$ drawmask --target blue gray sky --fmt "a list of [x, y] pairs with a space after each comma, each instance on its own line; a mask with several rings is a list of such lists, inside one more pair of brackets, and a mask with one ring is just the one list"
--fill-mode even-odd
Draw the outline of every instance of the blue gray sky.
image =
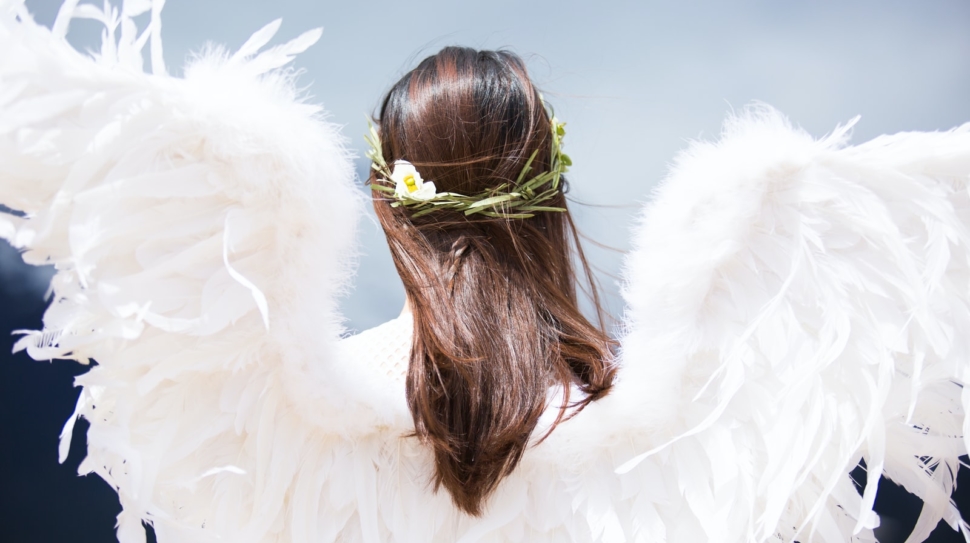
[[[668, 162], [690, 139], [716, 137], [725, 114], [756, 100], [772, 105], [817, 137], [856, 115], [863, 115], [853, 134], [857, 142], [891, 131], [947, 129], [970, 120], [970, 4], [967, 0], [794, 1], [518, 1], [468, 2], [444, 1], [168, 0], [163, 13], [164, 56], [171, 72], [177, 73], [187, 55], [211, 41], [236, 49], [253, 32], [276, 17], [284, 19], [278, 42], [322, 25], [323, 39], [296, 61], [304, 73], [301, 81], [344, 129], [352, 147], [363, 157], [364, 114], [373, 112], [384, 92], [420, 59], [446, 45], [511, 49], [526, 58], [533, 76], [568, 127], [566, 149], [576, 163], [570, 175], [573, 200], [587, 205], [573, 206], [582, 232], [617, 251], [589, 247], [589, 257], [600, 269], [610, 311], [622, 313], [614, 282], [634, 214], [664, 175]], [[350, 328], [366, 329], [398, 314], [404, 296], [378, 226], [370, 219], [362, 227], [362, 259], [356, 288], [344, 302]], [[60, 0], [27, 0], [39, 22], [52, 23]], [[96, 38], [97, 24], [78, 20], [71, 40], [89, 48]], [[9, 267], [9, 251], [0, 252], [0, 266]]]

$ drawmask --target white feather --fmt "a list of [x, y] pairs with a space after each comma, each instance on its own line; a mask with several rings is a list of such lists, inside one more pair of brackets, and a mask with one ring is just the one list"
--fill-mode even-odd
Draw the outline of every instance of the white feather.
[[[846, 148], [847, 126], [816, 142], [769, 108], [755, 107], [728, 121], [719, 143], [697, 143], [680, 156], [673, 171], [643, 215], [626, 268], [627, 323], [622, 345], [623, 379], [610, 402], [645, 413], [647, 431], [659, 433], [660, 441], [623, 464], [617, 472], [626, 473], [670, 449], [697, 451], [698, 461], [682, 466], [659, 461], [665, 471], [685, 470], [707, 458], [712, 469], [701, 478], [677, 472], [686, 495], [713, 492], [711, 502], [691, 501], [696, 517], [726, 541], [763, 541], [794, 538], [825, 541], [868, 540], [878, 520], [872, 509], [881, 473], [928, 501], [915, 540], [926, 537], [941, 517], [965, 532], [966, 526], [948, 499], [961, 456], [966, 412], [959, 399], [969, 366], [967, 337], [957, 332], [970, 316], [967, 190], [970, 179], [970, 124], [946, 133], [897, 135]], [[854, 491], [848, 472], [865, 459], [870, 474], [862, 498]], [[714, 435], [731, 447], [706, 445]]]
[[[0, 235], [23, 249], [26, 262], [57, 265], [44, 331], [28, 332], [16, 345], [35, 357], [99, 362], [76, 381], [83, 387], [76, 411], [62, 431], [59, 458], [68, 452], [76, 415], [91, 421], [81, 473], [96, 473], [119, 490], [118, 540], [144, 542], [143, 521], [153, 524], [159, 541], [396, 541], [413, 542], [498, 541], [870, 541], [878, 519], [872, 510], [880, 470], [927, 503], [912, 538], [925, 539], [941, 517], [966, 533], [967, 527], [949, 500], [960, 455], [967, 451], [970, 357], [970, 292], [970, 125], [944, 134], [896, 134], [854, 148], [844, 145], [852, 122], [817, 142], [764, 107], [728, 120], [722, 140], [688, 148], [642, 217], [625, 270], [627, 309], [618, 386], [529, 450], [477, 519], [458, 513], [446, 494], [431, 490], [432, 455], [412, 437], [400, 368], [406, 361], [412, 328], [406, 317], [342, 342], [336, 298], [352, 273], [354, 225], [362, 203], [342, 140], [316, 107], [301, 102], [283, 66], [319, 38], [319, 29], [262, 52], [280, 25], [277, 20], [255, 33], [234, 56], [215, 49], [187, 68], [185, 80], [167, 77], [161, 60], [160, 1], [126, 1], [122, 10], [65, 2], [52, 32], [33, 24], [18, 1], [0, 6], [0, 202], [28, 217], [0, 216]], [[72, 17], [93, 17], [106, 25], [101, 51], [94, 60], [77, 53], [62, 40]], [[871, 473], [862, 497], [847, 474], [864, 458]], [[150, 43], [153, 77], [142, 72], [140, 49]], [[151, 9], [151, 23], [139, 34], [131, 18]], [[396, 376], [381, 368], [379, 354], [391, 353]]]

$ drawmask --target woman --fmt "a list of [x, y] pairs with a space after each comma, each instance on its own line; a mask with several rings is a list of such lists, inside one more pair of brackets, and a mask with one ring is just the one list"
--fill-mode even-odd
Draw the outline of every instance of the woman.
[[[462, 208], [435, 209], [423, 216], [374, 187], [374, 205], [405, 288], [415, 324], [407, 367], [407, 396], [417, 435], [435, 451], [434, 486], [444, 486], [460, 509], [478, 515], [485, 498], [516, 465], [527, 448], [552, 386], [566, 391], [556, 422], [571, 408], [577, 410], [608, 393], [614, 376], [609, 336], [586, 320], [577, 306], [576, 279], [570, 248], [575, 247], [585, 280], [593, 282], [565, 203], [565, 179], [557, 179], [559, 186], [543, 203], [550, 211], [523, 212], [527, 217], [497, 217], [480, 213], [467, 215]], [[553, 123], [521, 60], [512, 54], [450, 47], [426, 59], [399, 81], [384, 99], [380, 117], [381, 159], [404, 170], [410, 164], [440, 192], [494, 197], [495, 188], [560, 168]], [[570, 388], [574, 383], [581, 395], [570, 403]], [[372, 170], [372, 183], [381, 183], [378, 170]], [[537, 191], [548, 189], [552, 179]]]
[[[290, 76], [279, 69], [315, 40], [313, 33], [262, 52], [273, 26], [256, 33], [235, 55], [216, 51], [188, 68], [184, 79], [167, 77], [159, 54], [153, 55], [153, 76], [141, 73], [141, 45], [158, 43], [159, 4], [144, 35], [132, 39], [133, 18], [152, 5], [133, 6], [119, 14], [124, 33], [114, 42], [115, 17], [100, 13], [109, 31], [97, 60], [79, 54], [17, 9], [1, 9], [0, 203], [25, 214], [0, 214], [0, 235], [24, 251], [25, 261], [57, 265], [44, 331], [29, 332], [17, 345], [38, 359], [68, 358], [99, 363], [81, 377], [77, 414], [90, 422], [83, 473], [95, 472], [119, 491], [119, 541], [143, 541], [142, 521], [152, 525], [159, 541], [815, 541], [872, 540], [876, 483], [882, 472], [928, 502], [914, 538], [925, 538], [941, 517], [966, 531], [958, 511], [946, 502], [963, 453], [970, 338], [958, 332], [970, 319], [966, 277], [970, 216], [965, 196], [970, 176], [970, 126], [940, 134], [905, 134], [847, 148], [844, 128], [818, 142], [766, 109], [728, 121], [722, 142], [694, 145], [681, 158], [637, 227], [625, 271], [626, 311], [618, 347], [576, 309], [576, 283], [590, 276], [565, 205], [561, 122], [551, 119], [519, 60], [509, 54], [449, 48], [424, 61], [389, 92], [374, 133], [372, 196], [411, 306], [399, 319], [342, 341], [336, 299], [353, 274], [353, 228], [363, 203], [339, 134], [296, 98]], [[860, 497], [848, 473], [864, 459], [870, 481]], [[64, 32], [76, 6], [67, 2], [53, 28]], [[75, 417], [62, 432], [61, 458], [67, 454]]]

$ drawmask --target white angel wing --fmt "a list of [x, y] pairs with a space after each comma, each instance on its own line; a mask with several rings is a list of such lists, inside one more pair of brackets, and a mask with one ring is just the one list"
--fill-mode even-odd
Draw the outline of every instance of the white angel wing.
[[[528, 452], [479, 520], [457, 515], [446, 496], [428, 490], [428, 452], [411, 440], [395, 439], [408, 422], [401, 398], [341, 359], [335, 297], [349, 277], [353, 232], [362, 199], [352, 186], [353, 170], [335, 130], [296, 98], [283, 65], [317, 38], [312, 32], [261, 53], [279, 24], [260, 29], [234, 56], [213, 51], [177, 79], [165, 76], [158, 31], [161, 2], [129, 1], [120, 12], [66, 1], [51, 33], [31, 23], [20, 2], [0, 1], [0, 201], [26, 216], [0, 215], [0, 235], [25, 250], [26, 261], [58, 266], [44, 332], [30, 333], [18, 344], [36, 358], [64, 357], [99, 363], [78, 380], [84, 387], [76, 412], [91, 421], [85, 468], [117, 487], [124, 510], [119, 518], [119, 540], [141, 541], [141, 519], [152, 521], [160, 540], [415, 541], [731, 541], [867, 539], [876, 520], [870, 509], [880, 470], [928, 501], [916, 538], [925, 536], [940, 516], [965, 528], [948, 499], [959, 455], [964, 453], [968, 340], [959, 328], [970, 322], [967, 306], [970, 127], [944, 134], [909, 134], [843, 148], [844, 131], [818, 143], [769, 113], [733, 122], [721, 144], [692, 147], [647, 212], [627, 267], [629, 309], [621, 380], [614, 394], [593, 404]], [[103, 20], [106, 35], [96, 61], [77, 54], [62, 38], [76, 15]], [[846, 475], [864, 457], [871, 487], [860, 498]], [[153, 75], [142, 74], [140, 50], [151, 42]], [[139, 34], [130, 18], [151, 9], [151, 27]]]
[[[817, 142], [773, 111], [757, 107], [727, 122], [721, 142], [693, 144], [680, 158], [642, 217], [625, 269], [627, 310], [621, 378], [611, 403], [648, 420], [649, 438], [639, 445], [639, 455], [619, 467], [625, 478], [660, 471], [679, 493], [677, 513], [663, 516], [669, 530], [679, 520], [697, 523], [710, 541], [819, 541], [870, 540], [879, 518], [872, 510], [880, 475], [886, 475], [926, 502], [911, 541], [926, 539], [940, 518], [967, 534], [967, 525], [949, 499], [962, 455], [967, 452], [970, 364], [970, 124], [945, 133], [903, 133], [853, 147], [844, 146], [849, 125]], [[869, 480], [861, 497], [848, 474], [864, 459]]]
[[[328, 436], [356, 436], [385, 423], [395, 411], [345, 364], [336, 364], [334, 351], [342, 330], [335, 300], [352, 272], [355, 226], [364, 198], [354, 186], [354, 167], [335, 127], [323, 121], [320, 109], [300, 102], [284, 65], [319, 37], [318, 30], [260, 53], [279, 25], [275, 22], [255, 34], [235, 56], [212, 51], [189, 67], [183, 80], [164, 75], [158, 40], [160, 2], [125, 2], [123, 11], [67, 1], [51, 32], [33, 23], [20, 1], [0, 4], [0, 203], [24, 214], [0, 214], [0, 235], [25, 251], [26, 262], [57, 266], [44, 331], [30, 332], [17, 345], [37, 359], [67, 358], [98, 363], [77, 381], [84, 386], [75, 413], [91, 421], [84, 471], [97, 473], [117, 489], [123, 507], [118, 534], [122, 541], [143, 541], [142, 518], [153, 522], [160, 537], [200, 541], [213, 531], [232, 541], [260, 540], [280, 531], [284, 515], [290, 526], [317, 515], [317, 510], [295, 511], [296, 504], [320, 503], [319, 487], [305, 484], [305, 474], [332, 460], [321, 449]], [[99, 18], [106, 26], [102, 48], [94, 60], [76, 52], [62, 39], [71, 17]], [[151, 41], [154, 75], [141, 72], [141, 47]], [[139, 35], [131, 18], [151, 8], [152, 24]], [[74, 418], [64, 427], [61, 455], [66, 455]]]

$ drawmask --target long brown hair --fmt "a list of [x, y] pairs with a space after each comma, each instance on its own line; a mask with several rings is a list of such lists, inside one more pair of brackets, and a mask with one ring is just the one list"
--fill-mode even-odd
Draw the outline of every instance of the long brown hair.
[[[432, 447], [435, 461], [433, 480], [435, 490], [444, 485], [458, 507], [471, 515], [480, 515], [484, 500], [517, 465], [544, 410], [550, 389], [558, 385], [565, 393], [555, 424], [609, 392], [616, 372], [611, 363], [612, 340], [601, 328], [590, 323], [577, 307], [575, 255], [598, 311], [598, 295], [569, 212], [540, 212], [530, 219], [499, 219], [442, 210], [415, 218], [404, 206], [392, 207], [384, 194], [374, 191], [374, 207], [387, 237], [394, 263], [403, 281], [415, 321], [406, 387], [407, 401], [413, 417], [416, 435]], [[449, 47], [424, 60], [395, 85], [384, 99], [378, 121], [384, 159], [390, 164], [399, 159], [411, 162], [425, 180], [433, 180], [438, 190], [473, 195], [504, 183], [514, 183], [532, 153], [538, 150], [531, 172], [538, 173], [550, 169], [553, 126], [520, 58], [510, 52]], [[567, 208], [564, 190], [543, 205]], [[583, 397], [570, 402], [570, 387], [577, 387]]]

